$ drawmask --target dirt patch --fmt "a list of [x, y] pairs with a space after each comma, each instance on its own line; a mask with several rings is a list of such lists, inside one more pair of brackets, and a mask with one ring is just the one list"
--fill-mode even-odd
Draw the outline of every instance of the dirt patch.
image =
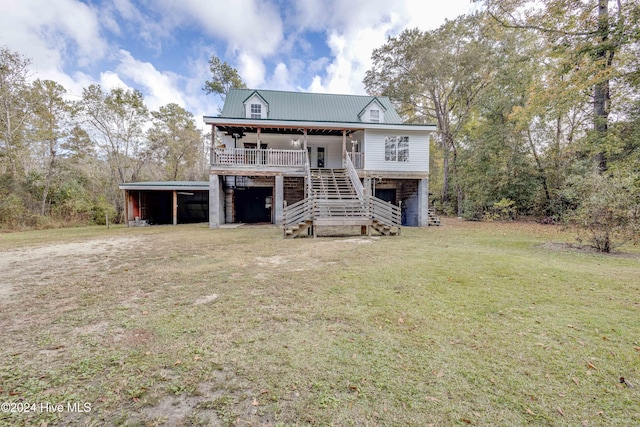
[[218, 299], [219, 295], [217, 294], [213, 294], [211, 295], [205, 296], [196, 300], [194, 303], [194, 305], [200, 305], [215, 301], [216, 300]]
[[0, 277], [0, 303], [4, 302], [21, 285], [35, 285], [49, 283], [63, 277], [67, 279], [75, 274], [85, 274], [88, 267], [99, 270], [107, 264], [110, 255], [121, 251], [129, 245], [139, 241], [140, 237], [117, 237], [108, 239], [98, 239], [80, 242], [57, 244], [0, 252], [0, 269], [3, 273]]
[[256, 257], [256, 262], [261, 266], [277, 266], [285, 264], [289, 262], [289, 259], [285, 257], [277, 255], [278, 256], [264, 257]]
[[[148, 419], [164, 425], [177, 425], [180, 423], [186, 424], [190, 421], [188, 417], [196, 412], [200, 399], [195, 397], [184, 395], [169, 395], [164, 397], [154, 406], [146, 409], [145, 413]], [[222, 424], [213, 411], [208, 411], [205, 413], [200, 413], [198, 417], [198, 422], [206, 422], [206, 425], [217, 426]]]

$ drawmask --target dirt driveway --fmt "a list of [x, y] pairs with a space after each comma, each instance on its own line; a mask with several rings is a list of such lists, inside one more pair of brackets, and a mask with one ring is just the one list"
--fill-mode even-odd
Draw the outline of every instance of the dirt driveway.
[[6, 251], [0, 251], [0, 303], [6, 302], [8, 297], [13, 294], [21, 287], [28, 288], [33, 285], [50, 283], [65, 277], [65, 281], [74, 276], [92, 274], [105, 274], [113, 263], [122, 256], [128, 246], [140, 240], [140, 237], [127, 237], [122, 236], [106, 239], [97, 239], [79, 242], [56, 244], [52, 244]]

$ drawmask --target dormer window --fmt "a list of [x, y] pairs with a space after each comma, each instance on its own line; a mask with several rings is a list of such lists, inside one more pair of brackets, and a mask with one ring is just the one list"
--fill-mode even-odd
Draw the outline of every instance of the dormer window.
[[386, 109], [381, 102], [381, 101], [374, 97], [370, 100], [358, 114], [359, 119], [363, 122], [374, 123], [385, 123], [385, 113]]
[[260, 104], [251, 104], [250, 109], [250, 114], [252, 119], [258, 119], [262, 118], [262, 105]]

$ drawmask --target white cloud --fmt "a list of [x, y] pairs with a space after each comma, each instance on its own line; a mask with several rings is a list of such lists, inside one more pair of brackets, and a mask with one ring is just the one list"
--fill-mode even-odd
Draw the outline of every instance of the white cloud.
[[404, 4], [404, 11], [403, 15], [406, 19], [405, 28], [418, 28], [422, 30], [432, 30], [437, 28], [444, 23], [445, 19], [451, 20], [462, 14], [469, 13], [480, 8], [480, 5], [469, 0], [447, 0], [443, 2], [433, 2], [436, 4], [428, 6], [429, 13], [424, 13], [426, 3], [422, 0], [407, 0]]
[[[193, 114], [196, 126], [201, 129], [205, 127], [202, 118], [204, 116], [212, 116], [217, 115], [223, 104], [219, 96], [212, 94], [206, 94], [202, 89], [206, 80], [211, 78], [208, 61], [210, 52], [203, 47], [199, 57], [194, 59], [187, 59], [190, 75], [184, 76], [183, 94], [187, 106], [185, 108]], [[209, 132], [209, 129], [204, 130]]]
[[362, 81], [367, 70], [371, 68], [371, 51], [385, 43], [385, 36], [393, 24], [389, 22], [380, 24], [375, 27], [364, 27], [343, 35], [334, 30], [329, 33], [327, 43], [331, 50], [334, 60], [326, 66], [326, 79], [316, 75], [309, 90], [332, 93], [361, 94], [365, 93]]
[[171, 21], [171, 25], [183, 25], [187, 23], [197, 23], [205, 34], [224, 40], [227, 44], [230, 52], [237, 50], [243, 53], [263, 58], [272, 54], [276, 51], [283, 38], [283, 25], [277, 6], [267, 1], [251, 0], [218, 1], [202, 0], [161, 0], [160, 3], [165, 12], [169, 14]]
[[100, 74], [99, 83], [104, 92], [108, 92], [112, 90], [117, 88], [121, 88], [127, 90], [132, 90], [125, 82], [124, 83], [118, 74], [112, 71], [107, 71]]
[[107, 47], [100, 34], [100, 29], [96, 13], [91, 7], [77, 0], [60, 0], [49, 2], [33, 0], [23, 0], [19, 1], [0, 1], [0, 27], [2, 31], [0, 42], [32, 59], [35, 67], [42, 78], [48, 78], [46, 73], [62, 70], [65, 65], [84, 65], [105, 55]]
[[288, 68], [286, 64], [281, 62], [276, 65], [273, 74], [268, 85], [269, 89], [278, 90], [295, 91], [296, 87], [292, 84], [293, 80], [291, 76]]
[[152, 63], [136, 60], [128, 51], [122, 50], [120, 52], [121, 57], [120, 62], [116, 69], [120, 74], [134, 82], [140, 87], [144, 88], [145, 102], [150, 109], [156, 110], [161, 106], [171, 103], [175, 103], [186, 108], [186, 103], [178, 86], [178, 78], [174, 73], [168, 72], [161, 72], [156, 69]]
[[238, 72], [246, 83], [248, 87], [253, 88], [259, 87], [264, 83], [266, 70], [265, 65], [259, 57], [246, 52], [240, 54], [238, 60]]
[[[319, 92], [364, 94], [363, 80], [366, 72], [372, 67], [371, 56], [374, 49], [383, 45], [389, 36], [395, 36], [406, 28], [418, 27], [423, 30], [433, 29], [442, 24], [445, 18], [452, 19], [471, 8], [469, 0], [450, 0], [429, 5], [422, 0], [406, 0], [402, 2], [394, 2], [392, 10], [387, 0], [332, 0], [328, 3], [322, 0], [311, 0], [296, 3], [300, 30], [324, 31], [326, 35], [326, 42], [332, 53], [332, 59], [323, 71], [325, 75], [315, 74], [307, 90]], [[328, 8], [333, 13], [320, 13]]]

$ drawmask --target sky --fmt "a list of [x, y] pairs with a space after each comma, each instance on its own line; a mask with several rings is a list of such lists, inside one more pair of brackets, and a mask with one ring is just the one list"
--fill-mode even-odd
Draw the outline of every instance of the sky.
[[0, 0], [0, 45], [21, 54], [31, 61], [29, 77], [54, 80], [66, 88], [71, 99], [78, 99], [84, 87], [97, 83], [105, 90], [120, 87], [142, 91], [148, 108], [155, 110], [169, 103], [176, 103], [193, 113], [197, 123], [203, 115], [216, 115], [222, 104], [220, 97], [202, 90], [205, 81], [211, 77], [208, 60], [215, 55], [235, 68], [249, 88], [343, 94], [365, 94], [363, 79], [371, 64], [371, 52], [407, 28], [435, 29], [448, 20], [473, 10], [472, 0], [98, 0]]

